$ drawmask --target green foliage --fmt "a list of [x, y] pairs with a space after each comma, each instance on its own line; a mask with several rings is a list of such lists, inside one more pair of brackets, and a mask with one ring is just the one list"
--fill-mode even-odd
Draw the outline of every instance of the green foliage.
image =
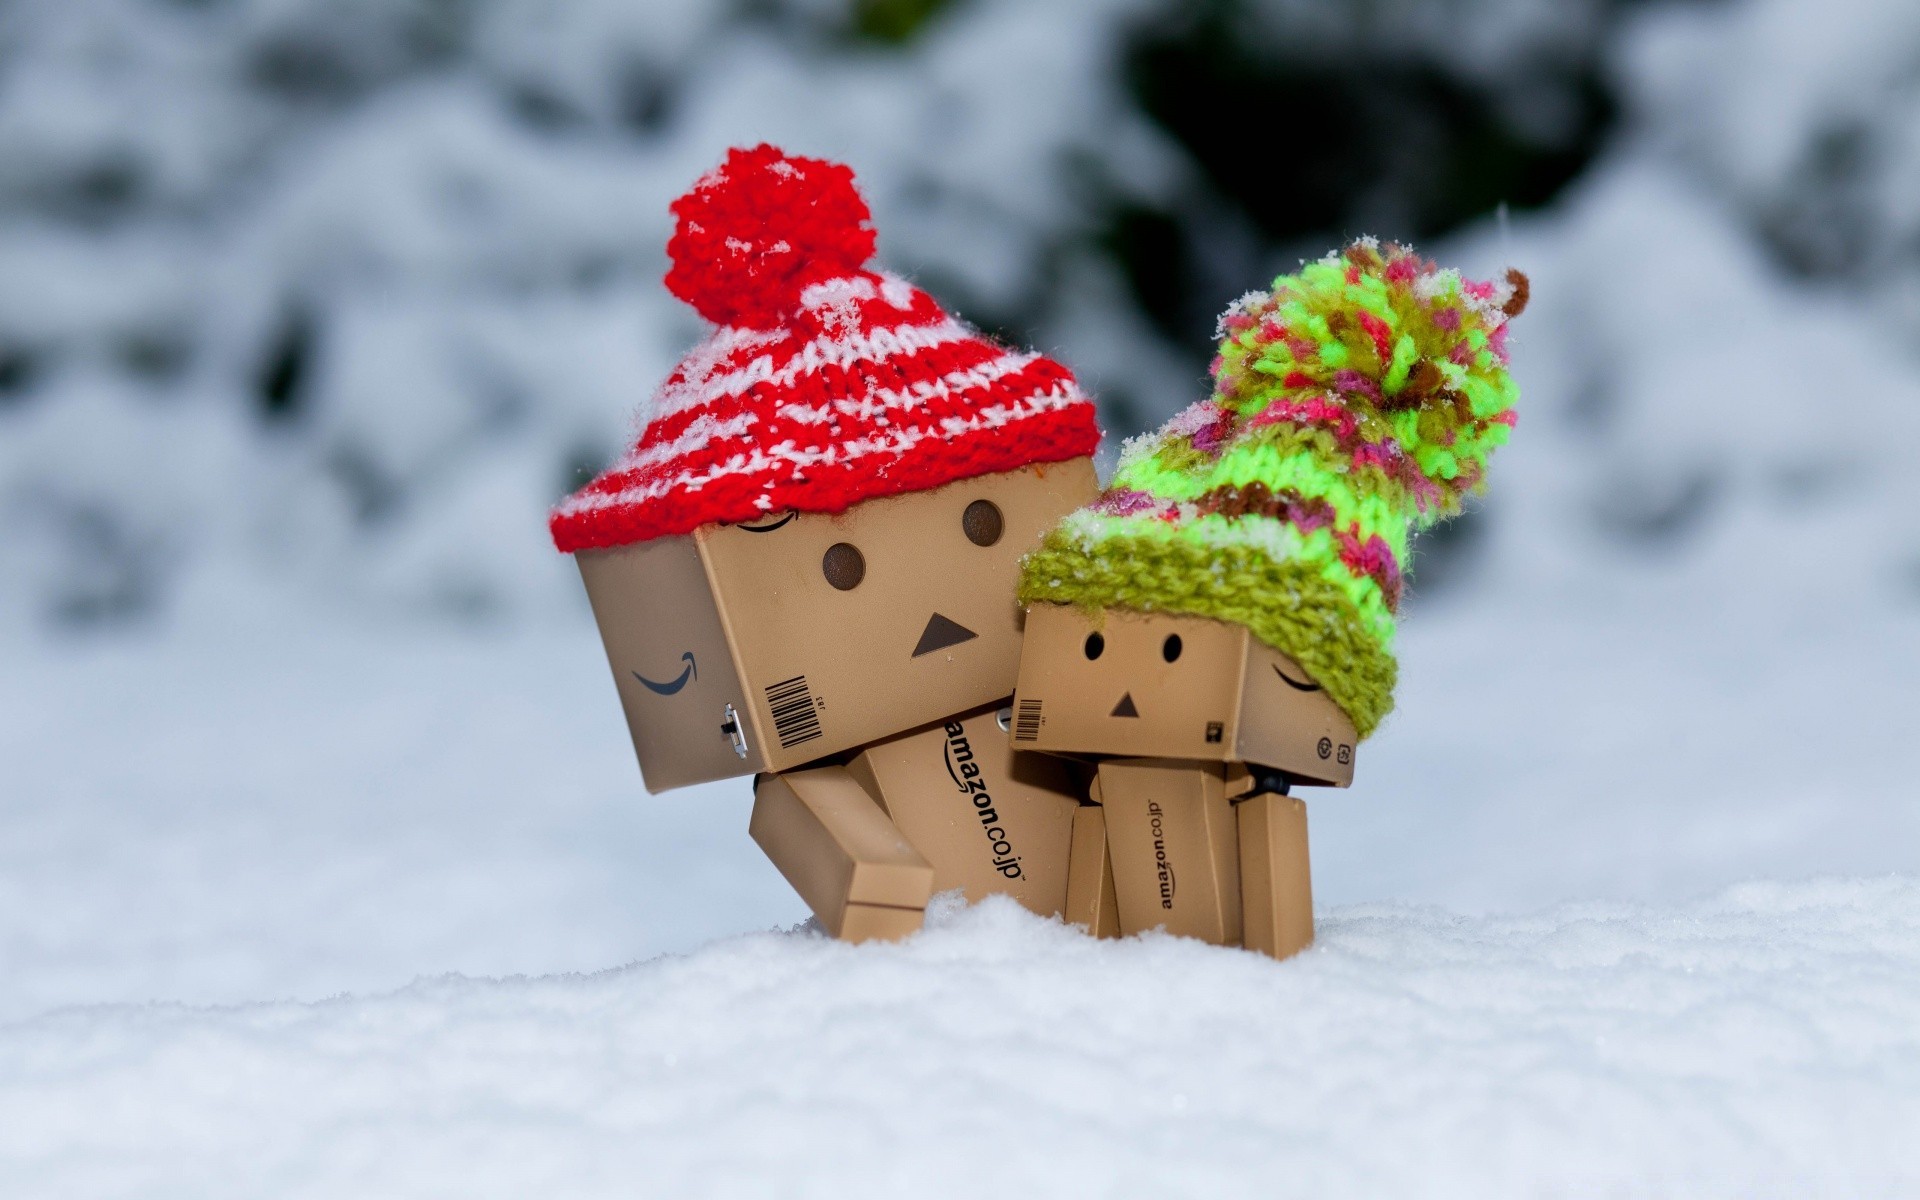
[[863, 38], [891, 45], [905, 44], [918, 34], [932, 19], [953, 6], [954, 0], [855, 0], [853, 11], [854, 29]]

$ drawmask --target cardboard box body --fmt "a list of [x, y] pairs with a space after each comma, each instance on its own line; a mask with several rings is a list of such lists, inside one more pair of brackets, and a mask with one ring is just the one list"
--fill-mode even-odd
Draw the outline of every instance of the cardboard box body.
[[1074, 817], [1087, 790], [1082, 770], [1066, 760], [1046, 755], [1014, 752], [1001, 717], [1010, 711], [997, 705], [867, 746], [849, 763], [848, 770], [888, 814], [905, 838], [933, 865], [935, 892], [960, 887], [970, 902], [995, 893], [1009, 894], [1035, 912], [1048, 917], [1065, 911]]
[[[689, 535], [576, 555], [649, 791], [709, 780], [790, 769], [1002, 698], [1011, 690], [1020, 651], [1020, 615], [1013, 598], [1019, 559], [1065, 513], [1092, 499], [1098, 489], [1090, 460], [1082, 459], [960, 481], [934, 490], [865, 501], [838, 515], [784, 513], [750, 525], [705, 525]], [[965, 514], [977, 501], [991, 505], [1001, 536], [983, 546]]]
[[1243, 940], [1239, 837], [1231, 794], [1246, 787], [1246, 772], [1222, 764], [1152, 759], [1110, 759], [1099, 764], [1096, 794], [1104, 815], [1121, 932], [1128, 935], [1158, 928], [1222, 945], [1238, 945]]
[[[1253, 636], [1244, 626], [1202, 618], [1111, 609], [1093, 612], [1056, 604], [1036, 604], [1029, 610], [1015, 698], [1014, 744], [1019, 748], [1064, 753], [1169, 758], [1277, 767], [1302, 782], [1344, 787], [1351, 783], [1357, 737], [1349, 719], [1292, 660]], [[1169, 660], [1169, 638], [1178, 638], [1178, 652]]]

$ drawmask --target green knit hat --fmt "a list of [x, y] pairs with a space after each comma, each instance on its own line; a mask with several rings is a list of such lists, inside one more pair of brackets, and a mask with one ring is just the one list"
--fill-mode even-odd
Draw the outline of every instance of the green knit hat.
[[1391, 646], [1410, 534], [1458, 512], [1464, 496], [1481, 488], [1488, 454], [1510, 435], [1518, 390], [1507, 370], [1506, 326], [1528, 301], [1528, 280], [1515, 270], [1498, 282], [1471, 282], [1396, 245], [1365, 239], [1276, 281], [1271, 293], [1249, 293], [1222, 315], [1212, 397], [1176, 415], [1160, 431], [1127, 442], [1114, 480], [1097, 501], [1065, 518], [1024, 562], [1018, 599], [1196, 615], [1239, 623], [1307, 669], [1367, 738], [1391, 709], [1397, 669]]

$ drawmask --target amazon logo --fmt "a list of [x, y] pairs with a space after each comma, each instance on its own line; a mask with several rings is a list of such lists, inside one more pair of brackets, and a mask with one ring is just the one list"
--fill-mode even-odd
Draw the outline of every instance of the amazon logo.
[[1174, 869], [1167, 850], [1163, 820], [1164, 812], [1157, 802], [1149, 801], [1148, 809], [1155, 859], [1156, 874], [1158, 878], [1160, 902], [1163, 909], [1172, 910], [1178, 887]]
[[742, 523], [736, 527], [752, 533], [767, 533], [775, 531], [783, 527], [795, 519], [799, 515], [797, 510], [790, 510], [772, 522], [755, 525]]
[[661, 682], [650, 679], [635, 671], [630, 672], [641, 684], [656, 694], [664, 696], [671, 696], [681, 691], [690, 680], [697, 680], [697, 668], [694, 654], [690, 651], [682, 653], [681, 660], [686, 664], [678, 676], [667, 682]]
[[1270, 664], [1276, 675], [1284, 682], [1293, 689], [1304, 692], [1317, 692], [1322, 690], [1320, 685], [1310, 682], [1299, 682], [1289, 677], [1281, 671], [1277, 664]]

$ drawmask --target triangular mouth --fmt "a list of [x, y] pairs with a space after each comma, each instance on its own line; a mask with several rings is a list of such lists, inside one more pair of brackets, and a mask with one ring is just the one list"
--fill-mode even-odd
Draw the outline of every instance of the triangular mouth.
[[916, 657], [974, 639], [978, 636], [975, 632], [937, 612], [932, 615], [912, 653]]
[[1129, 691], [1124, 694], [1110, 715], [1116, 717], [1139, 718], [1139, 713]]

